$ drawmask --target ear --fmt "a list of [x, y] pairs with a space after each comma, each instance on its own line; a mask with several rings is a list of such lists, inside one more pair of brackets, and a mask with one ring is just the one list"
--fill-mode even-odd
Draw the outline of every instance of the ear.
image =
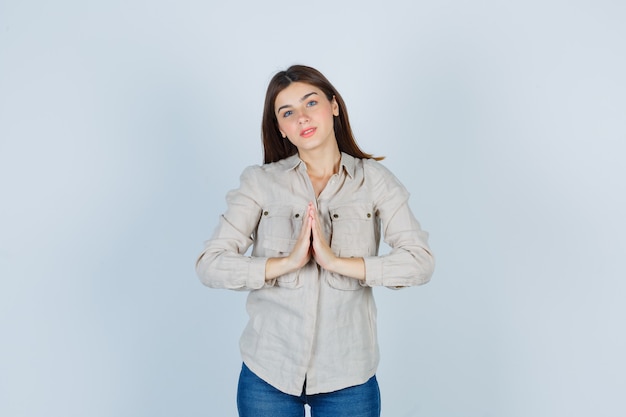
[[339, 116], [339, 106], [335, 98], [335, 96], [333, 96], [331, 103], [333, 114], [335, 116]]

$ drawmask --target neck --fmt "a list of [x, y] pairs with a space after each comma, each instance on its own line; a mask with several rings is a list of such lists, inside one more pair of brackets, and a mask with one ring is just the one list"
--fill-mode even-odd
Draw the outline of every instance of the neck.
[[338, 172], [341, 159], [341, 154], [337, 146], [332, 152], [299, 152], [299, 156], [306, 165], [308, 174], [317, 177], [329, 177]]

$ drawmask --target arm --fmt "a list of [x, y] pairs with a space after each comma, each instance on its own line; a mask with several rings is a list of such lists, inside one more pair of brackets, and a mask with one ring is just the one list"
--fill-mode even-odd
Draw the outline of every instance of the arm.
[[196, 271], [199, 278], [203, 284], [213, 288], [240, 289], [256, 289], [265, 286], [265, 266], [267, 258], [245, 256], [244, 254], [253, 242], [252, 235], [258, 223], [261, 213], [261, 208], [257, 194], [258, 189], [255, 179], [258, 167], [249, 167], [242, 173], [239, 188], [228, 193], [226, 198], [228, 206], [210, 240], [205, 243], [205, 248], [196, 261]]
[[240, 188], [229, 192], [227, 196], [228, 210], [220, 217], [220, 222], [211, 239], [206, 242], [205, 248], [196, 262], [196, 271], [202, 283], [210, 287], [240, 290], [257, 289], [274, 284], [277, 277], [296, 271], [305, 265], [310, 260], [310, 219], [306, 216], [299, 236], [289, 256], [273, 258], [244, 255], [253, 242], [253, 236], [258, 225], [262, 210], [261, 205], [262, 186], [258, 180], [262, 176], [257, 167], [249, 167], [242, 173]]
[[303, 267], [309, 261], [311, 254], [311, 227], [312, 221], [310, 216], [304, 216], [302, 227], [297, 240], [291, 252], [287, 257], [271, 258], [267, 259], [265, 267], [265, 279], [270, 280], [297, 270]]
[[373, 180], [371, 194], [374, 198], [374, 203], [377, 213], [382, 223], [384, 241], [392, 248], [389, 254], [364, 258], [365, 268], [365, 286], [377, 286], [381, 285], [394, 288], [425, 284], [430, 280], [434, 269], [434, 259], [427, 242], [428, 234], [422, 230], [419, 223], [415, 218], [408, 205], [409, 194], [399, 181], [382, 165], [373, 161], [366, 161], [366, 168]]

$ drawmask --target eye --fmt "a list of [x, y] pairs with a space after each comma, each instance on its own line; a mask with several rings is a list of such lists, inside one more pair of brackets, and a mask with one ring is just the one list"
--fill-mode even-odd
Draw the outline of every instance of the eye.
[[307, 107], [311, 107], [316, 105], [317, 104], [319, 103], [315, 100], [312, 100], [307, 103]]
[[288, 110], [283, 113], [283, 118], [289, 117], [293, 112], [290, 110]]

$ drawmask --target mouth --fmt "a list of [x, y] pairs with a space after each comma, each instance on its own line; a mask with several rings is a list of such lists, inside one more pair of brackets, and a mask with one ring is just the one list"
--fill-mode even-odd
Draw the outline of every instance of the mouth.
[[312, 127], [310, 128], [308, 128], [301, 131], [300, 134], [301, 137], [307, 138], [311, 136], [315, 133], [316, 129], [317, 128]]

